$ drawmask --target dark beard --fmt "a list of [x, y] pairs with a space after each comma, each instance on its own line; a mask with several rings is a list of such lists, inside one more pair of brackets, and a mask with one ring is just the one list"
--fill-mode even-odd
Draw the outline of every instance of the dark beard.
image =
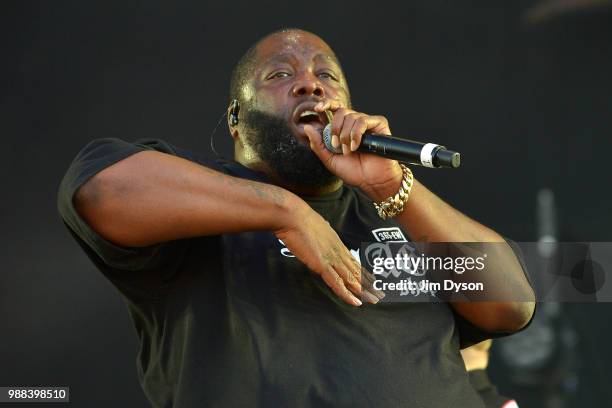
[[247, 110], [242, 119], [248, 130], [246, 134], [246, 141], [255, 152], [285, 184], [305, 189], [312, 190], [328, 187], [338, 181], [337, 177], [331, 174], [311, 149], [309, 145], [301, 143], [297, 140], [288, 124], [282, 118], [256, 110]]

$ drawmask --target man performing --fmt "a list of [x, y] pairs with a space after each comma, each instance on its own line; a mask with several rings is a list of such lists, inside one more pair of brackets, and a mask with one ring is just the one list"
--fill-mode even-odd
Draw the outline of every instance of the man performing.
[[[386, 118], [353, 111], [346, 79], [334, 52], [319, 36], [301, 30], [287, 28], [264, 37], [246, 52], [233, 71], [227, 120], [235, 148], [235, 161], [210, 161], [156, 139], [130, 143], [117, 139], [93, 140], [78, 154], [61, 183], [57, 205], [64, 221], [83, 250], [124, 296], [139, 336], [138, 374], [145, 393], [154, 407], [483, 407], [483, 403], [470, 384], [459, 348], [525, 328], [534, 313], [534, 294], [516, 255], [500, 235], [455, 210], [414, 179], [410, 189], [411, 171], [395, 161], [355, 151], [364, 132], [391, 134]], [[387, 227], [406, 240], [426, 239], [431, 242], [499, 242], [505, 253], [490, 260], [486, 279], [500, 282], [513, 297], [530, 301], [384, 303], [362, 278], [361, 268], [354, 256], [362, 241], [372, 241], [374, 230]], [[321, 132], [327, 121], [325, 111], [333, 112], [333, 144], [342, 148], [343, 154], [332, 154], [323, 146]], [[400, 201], [379, 211], [373, 206], [398, 195]]]

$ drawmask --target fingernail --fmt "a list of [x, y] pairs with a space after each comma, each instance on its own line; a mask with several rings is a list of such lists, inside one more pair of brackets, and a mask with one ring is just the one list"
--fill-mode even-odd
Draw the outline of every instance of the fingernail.
[[344, 155], [346, 155], [350, 153], [350, 150], [347, 145], [343, 144], [342, 145], [342, 151]]
[[355, 151], [357, 149], [356, 142], [353, 140], [351, 140], [350, 146], [350, 150], [353, 151]]
[[339, 140], [337, 135], [332, 135], [332, 145], [334, 148], [338, 148], [339, 146]]
[[356, 306], [360, 306], [362, 305], [362, 301], [356, 298], [354, 298], [354, 303]]
[[368, 301], [369, 302], [373, 304], [377, 304], [379, 301], [378, 297], [367, 291], [364, 291], [364, 295], [363, 295]]

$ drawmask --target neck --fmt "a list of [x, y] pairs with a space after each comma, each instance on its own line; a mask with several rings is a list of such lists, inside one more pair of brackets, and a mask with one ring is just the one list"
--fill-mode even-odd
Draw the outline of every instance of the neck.
[[307, 196], [319, 196], [331, 193], [339, 189], [343, 184], [342, 180], [338, 179], [326, 186], [315, 188], [311, 188], [299, 186], [284, 184], [277, 184], [280, 186], [298, 195]]

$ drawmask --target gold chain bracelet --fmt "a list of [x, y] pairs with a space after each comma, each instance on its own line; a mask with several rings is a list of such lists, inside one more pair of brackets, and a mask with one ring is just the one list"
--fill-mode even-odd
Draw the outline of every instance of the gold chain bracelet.
[[379, 217], [384, 220], [395, 216], [403, 211], [404, 206], [408, 199], [413, 185], [413, 175], [411, 170], [405, 165], [400, 163], [402, 170], [402, 179], [399, 191], [395, 195], [388, 198], [379, 203], [373, 203], [378, 213]]

